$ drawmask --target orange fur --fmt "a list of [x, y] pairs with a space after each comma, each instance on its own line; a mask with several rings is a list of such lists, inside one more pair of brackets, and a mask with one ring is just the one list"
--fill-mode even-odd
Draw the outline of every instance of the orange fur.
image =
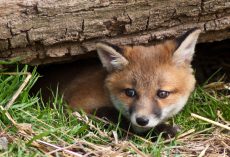
[[105, 70], [100, 67], [96, 67], [94, 66], [92, 67], [88, 67], [87, 71], [83, 72], [81, 72], [70, 82], [69, 83], [63, 91], [64, 93], [64, 97], [65, 99], [73, 109], [82, 109], [87, 112], [91, 113], [96, 109], [107, 106], [111, 105], [111, 103], [109, 99], [109, 97], [104, 86], [104, 81], [106, 74]]
[[[175, 40], [169, 40], [154, 46], [132, 46], [116, 47], [110, 44], [101, 43], [97, 45], [98, 53], [101, 61], [104, 67], [92, 65], [87, 66], [82, 70], [78, 70], [70, 81], [66, 82], [61, 91], [64, 95], [65, 99], [73, 109], [82, 109], [89, 113], [97, 109], [107, 106], [113, 107], [114, 106], [124, 114], [132, 123], [135, 126], [143, 128], [150, 128], [155, 126], [180, 111], [185, 104], [195, 85], [195, 79], [193, 75], [190, 63], [194, 53], [194, 49], [200, 30], [193, 30], [179, 43]], [[158, 94], [159, 90], [168, 91], [169, 95], [165, 98], [159, 98]], [[127, 96], [126, 89], [134, 89], [137, 94], [133, 97]], [[144, 124], [142, 123], [146, 116], [150, 123]], [[138, 122], [138, 117], [141, 117], [142, 122]]]
[[[171, 68], [171, 65], [173, 65], [171, 58], [175, 46], [173, 42], [171, 41], [164, 44], [153, 46], [148, 47], [140, 46], [129, 47], [125, 47], [124, 55], [128, 60], [130, 64], [123, 70], [112, 74], [108, 77], [106, 83], [108, 88], [109, 88], [119, 95], [121, 95], [121, 100], [128, 101], [127, 105], [131, 99], [127, 99], [127, 97], [121, 90], [125, 88], [132, 88], [132, 79], [140, 80], [138, 87], [141, 93], [145, 93], [150, 96], [154, 95], [157, 85], [161, 85], [165, 81], [158, 81], [158, 77], [154, 76], [163, 71], [160, 69], [170, 68], [174, 71], [172, 73], [178, 74], [178, 71], [182, 72], [176, 68]], [[104, 81], [106, 77], [107, 73], [101, 66], [97, 67], [89, 67], [83, 72], [79, 72], [76, 76], [72, 81], [66, 83], [65, 88], [61, 90], [64, 92], [64, 97], [71, 106], [72, 108], [77, 109], [81, 108], [86, 111], [90, 112], [94, 110], [104, 106], [108, 106], [112, 105], [109, 99], [109, 94], [104, 85]], [[170, 75], [169, 73], [169, 77], [161, 77], [165, 79], [169, 79], [167, 83], [167, 89], [177, 88], [173, 86], [176, 82], [170, 82]], [[181, 81], [180, 76], [184, 74], [179, 74], [179, 81], [177, 78], [173, 78], [173, 80], [178, 80], [179, 85]], [[189, 90], [183, 86], [183, 88], [177, 87], [182, 91]], [[189, 75], [182, 77], [190, 77], [190, 72]], [[195, 82], [191, 82], [192, 86]], [[150, 88], [152, 85], [154, 88]], [[145, 89], [149, 87], [150, 89]], [[112, 88], [115, 87], [115, 89]]]
[[[185, 94], [189, 94], [193, 91], [195, 83], [195, 78], [191, 72], [190, 65], [186, 65], [179, 67], [173, 63], [172, 58], [172, 54], [175, 50], [175, 46], [173, 42], [168, 42], [163, 44], [154, 46], [146, 47], [142, 46], [126, 47], [124, 54], [130, 64], [121, 71], [114, 73], [110, 74], [106, 80], [106, 84], [110, 91], [119, 97], [122, 101], [127, 102], [124, 104], [130, 105], [133, 101], [125, 95], [124, 92], [120, 92], [125, 88], [133, 88], [133, 81], [137, 82], [134, 88], [142, 94], [139, 96], [146, 96], [145, 100], [149, 99], [153, 101], [158, 89], [162, 89], [170, 91], [173, 91], [170, 97], [166, 99], [156, 99], [157, 103], [162, 107], [164, 107], [175, 102], [180, 96]], [[143, 108], [144, 112], [151, 112], [151, 106], [149, 105], [144, 106], [144, 104], [142, 101], [140, 108]]]

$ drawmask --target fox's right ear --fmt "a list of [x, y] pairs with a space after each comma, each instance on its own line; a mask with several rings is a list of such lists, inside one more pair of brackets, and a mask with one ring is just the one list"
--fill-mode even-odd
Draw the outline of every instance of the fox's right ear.
[[201, 31], [200, 29], [195, 28], [190, 30], [178, 38], [177, 37], [176, 41], [178, 45], [178, 48], [176, 50], [173, 55], [173, 59], [176, 64], [181, 64], [185, 63], [190, 64], [192, 60], [195, 50], [195, 46], [197, 42], [197, 40]]
[[96, 46], [99, 57], [103, 65], [109, 72], [115, 70], [121, 69], [126, 65], [128, 64], [128, 60], [119, 53], [118, 51], [123, 50], [117, 46], [107, 43], [97, 43]]

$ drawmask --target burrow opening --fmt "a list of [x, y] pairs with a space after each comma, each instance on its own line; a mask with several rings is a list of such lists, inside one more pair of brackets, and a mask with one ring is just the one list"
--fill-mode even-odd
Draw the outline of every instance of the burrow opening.
[[[228, 40], [217, 41], [208, 43], [200, 43], [196, 45], [196, 51], [195, 55], [193, 59], [192, 65], [195, 72], [194, 73], [198, 84], [202, 84], [206, 82], [208, 79], [208, 82], [215, 82], [221, 80], [226, 82], [230, 82], [230, 39], [226, 39]], [[97, 63], [100, 64], [100, 62], [96, 54], [97, 53], [91, 53], [92, 55], [87, 54], [85, 55], [79, 55], [79, 57], [76, 57], [74, 61], [62, 63], [56, 63], [45, 65], [38, 66], [38, 71], [42, 76], [46, 76], [47, 74], [51, 73], [54, 75], [59, 73], [60, 68], [68, 70], [74, 67], [75, 66], [80, 66], [84, 67], [82, 66], [94, 63], [93, 64]]]
[[[209, 79], [208, 83], [219, 81], [222, 77], [222, 81], [229, 82], [230, 80], [230, 39], [209, 43], [203, 43], [197, 44], [196, 49], [196, 54], [192, 63], [195, 72], [195, 76], [198, 84], [202, 85]], [[47, 82], [51, 82], [55, 85], [53, 87], [55, 88], [59, 85], [56, 83], [64, 78], [64, 81], [68, 82], [68, 80], [71, 80], [71, 76], [74, 72], [75, 67], [81, 67], [81, 70], [84, 70], [84, 66], [86, 66], [89, 64], [93, 64], [97, 65], [102, 66], [95, 52], [94, 55], [86, 56], [87, 57], [81, 56], [76, 60], [69, 63], [60, 63], [38, 66], [38, 73], [43, 76], [38, 82], [35, 86], [35, 94], [41, 86], [50, 88], [50, 84], [47, 84]], [[116, 124], [117, 122], [119, 113], [112, 108], [104, 108], [97, 110], [97, 115], [100, 117], [105, 117]], [[129, 123], [125, 118], [122, 118], [122, 122], [121, 127], [125, 129], [129, 129], [127, 127]], [[63, 71], [68, 71], [65, 76], [61, 76], [57, 77], [56, 76], [59, 72], [65, 70]], [[52, 81], [45, 79], [47, 75], [51, 75], [53, 79]], [[43, 93], [43, 96], [48, 96], [49, 94]], [[66, 84], [62, 82], [61, 84]], [[91, 90], [93, 89], [88, 89]]]

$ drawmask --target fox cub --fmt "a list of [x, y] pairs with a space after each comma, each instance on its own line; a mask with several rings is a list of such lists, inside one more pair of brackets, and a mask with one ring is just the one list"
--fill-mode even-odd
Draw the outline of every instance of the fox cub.
[[156, 126], [179, 112], [186, 103], [191, 93], [194, 89], [195, 84], [195, 80], [191, 66], [191, 63], [194, 53], [195, 46], [199, 35], [201, 31], [198, 29], [192, 29], [183, 35], [173, 40], [168, 40], [156, 45], [147, 47], [143, 46], [118, 46], [102, 42], [96, 44], [97, 52], [100, 60], [103, 66], [96, 66], [83, 69], [70, 81], [65, 82], [65, 86], [62, 91], [64, 94], [64, 99], [69, 103], [72, 108], [77, 109], [81, 108], [87, 112], [90, 113], [99, 108], [109, 106], [113, 106], [124, 115], [127, 119], [131, 121], [133, 127], [136, 132], [143, 132]]

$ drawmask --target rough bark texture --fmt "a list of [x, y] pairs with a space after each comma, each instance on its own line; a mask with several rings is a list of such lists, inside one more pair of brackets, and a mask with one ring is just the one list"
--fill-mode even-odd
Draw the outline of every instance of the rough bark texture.
[[95, 50], [95, 42], [102, 40], [122, 45], [127, 44], [148, 44], [166, 38], [178, 35], [190, 28], [197, 27], [202, 28], [202, 33], [199, 42], [208, 42], [225, 39], [230, 37], [230, 0], [135, 0], [17, 0], [11, 1], [4, 0], [0, 2], [0, 58], [7, 59], [20, 56], [23, 60], [22, 62], [27, 63], [40, 64], [62, 60], [70, 59], [80, 54], [84, 54]]

